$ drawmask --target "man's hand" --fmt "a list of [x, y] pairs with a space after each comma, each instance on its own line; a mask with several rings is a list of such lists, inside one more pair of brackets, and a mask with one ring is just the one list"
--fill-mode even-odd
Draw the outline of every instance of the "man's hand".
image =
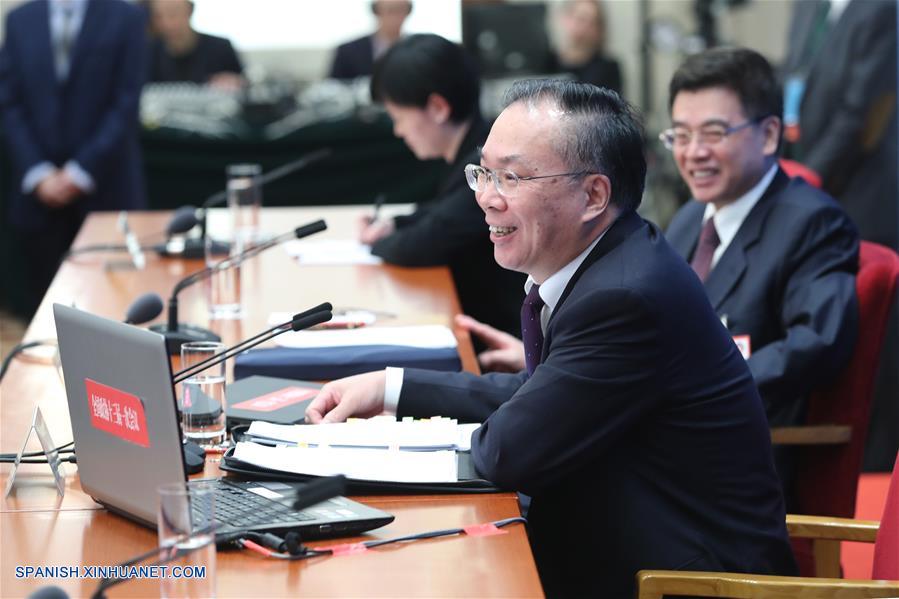
[[360, 242], [366, 245], [371, 245], [381, 239], [390, 235], [394, 232], [395, 228], [393, 219], [379, 220], [372, 220], [371, 217], [365, 216], [360, 219], [360, 231], [359, 238]]
[[520, 340], [513, 336], [481, 322], [467, 315], [456, 315], [455, 324], [460, 327], [467, 330], [487, 345], [488, 349], [478, 355], [479, 364], [484, 371], [509, 372], [518, 372], [525, 368], [525, 360], [523, 344]]
[[306, 421], [311, 424], [341, 422], [350, 417], [358, 417], [367, 418], [381, 414], [384, 409], [385, 371], [381, 370], [344, 378], [326, 384], [306, 409]]
[[70, 203], [80, 194], [80, 190], [76, 187], [67, 174], [62, 169], [58, 169], [43, 179], [37, 186], [34, 193], [39, 201], [43, 204], [52, 209], [58, 209], [63, 207]]

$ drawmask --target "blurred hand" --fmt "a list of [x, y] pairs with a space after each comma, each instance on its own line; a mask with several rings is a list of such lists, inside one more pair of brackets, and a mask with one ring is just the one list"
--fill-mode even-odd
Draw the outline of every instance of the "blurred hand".
[[52, 209], [59, 209], [70, 203], [81, 192], [74, 185], [64, 171], [57, 169], [41, 181], [37, 186], [34, 193], [39, 201], [46, 206]]
[[306, 421], [311, 424], [341, 422], [350, 417], [367, 418], [381, 414], [384, 409], [384, 395], [386, 376], [385, 370], [381, 370], [339, 379], [326, 384], [306, 409]]
[[213, 75], [207, 80], [207, 85], [214, 88], [225, 91], [236, 91], [242, 88], [245, 82], [244, 78], [238, 74], [230, 72], [221, 72]]
[[525, 368], [525, 360], [523, 343], [516, 337], [485, 324], [467, 315], [457, 315], [455, 319], [455, 325], [467, 330], [483, 342], [489, 348], [478, 355], [479, 363], [483, 371], [510, 372], [519, 372]]
[[359, 238], [360, 242], [367, 245], [371, 245], [381, 239], [390, 235], [395, 231], [395, 227], [393, 219], [380, 220], [372, 221], [371, 217], [364, 216], [360, 220], [360, 233]]

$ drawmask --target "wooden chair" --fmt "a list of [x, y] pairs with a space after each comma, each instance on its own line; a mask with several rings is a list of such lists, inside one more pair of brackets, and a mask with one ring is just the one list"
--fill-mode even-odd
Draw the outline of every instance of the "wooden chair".
[[730, 597], [735, 598], [778, 597], [823, 598], [899, 597], [899, 454], [897, 456], [881, 522], [807, 516], [787, 516], [787, 526], [791, 536], [803, 536], [821, 539], [875, 542], [875, 555], [872, 570], [872, 580], [845, 580], [837, 578], [813, 578], [710, 572], [666, 571], [643, 570], [637, 573], [638, 599], [661, 599], [664, 595], [675, 596]]
[[[772, 443], [802, 446], [798, 459], [797, 492], [798, 512], [809, 515], [850, 518], [854, 515], [858, 482], [880, 354], [899, 275], [899, 257], [890, 248], [862, 240], [856, 288], [859, 304], [859, 333], [853, 355], [845, 370], [833, 384], [810, 394], [806, 425], [797, 427], [776, 427], [772, 429]], [[840, 543], [835, 541], [800, 539], [793, 542], [801, 574], [808, 576], [840, 577]]]

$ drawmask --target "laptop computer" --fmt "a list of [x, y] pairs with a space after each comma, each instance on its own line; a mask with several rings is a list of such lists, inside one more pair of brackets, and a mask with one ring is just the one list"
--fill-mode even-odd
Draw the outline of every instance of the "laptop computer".
[[[172, 380], [171, 366], [163, 335], [62, 305], [54, 304], [54, 313], [81, 485], [87, 494], [111, 511], [150, 527], [156, 528], [157, 488], [163, 484], [186, 480], [183, 459], [183, 447]], [[305, 539], [350, 535], [386, 525], [395, 519], [390, 514], [342, 497], [334, 498], [298, 512], [290, 507], [298, 491], [302, 492], [303, 483], [238, 481], [223, 478], [215, 480], [217, 535], [221, 540], [237, 530], [274, 532], [297, 531]]]

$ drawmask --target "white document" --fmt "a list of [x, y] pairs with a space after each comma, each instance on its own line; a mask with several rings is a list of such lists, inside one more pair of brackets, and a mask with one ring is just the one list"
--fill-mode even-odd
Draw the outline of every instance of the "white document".
[[303, 265], [342, 265], [365, 264], [382, 264], [382, 259], [371, 254], [370, 247], [355, 240], [347, 239], [340, 240], [326, 239], [320, 240], [315, 239], [311, 240], [293, 240], [284, 244], [285, 249], [290, 256], [297, 259]]
[[448, 327], [441, 325], [422, 325], [418, 326], [403, 326], [389, 327], [369, 326], [352, 329], [317, 330], [289, 332], [274, 338], [277, 344], [284, 347], [303, 348], [342, 347], [377, 345], [389, 345], [424, 348], [452, 348], [457, 346], [456, 338]]
[[445, 418], [435, 418], [423, 420], [404, 419], [398, 422], [392, 415], [367, 419], [352, 419], [348, 422], [311, 425], [282, 425], [258, 421], [252, 422], [247, 434], [256, 439], [273, 441], [292, 445], [320, 447], [329, 446], [333, 448], [342, 447], [382, 449], [397, 449], [406, 451], [469, 450], [471, 433], [479, 425], [458, 425], [456, 420]]
[[289, 473], [319, 476], [329, 476], [342, 474], [352, 479], [391, 482], [418, 483], [435, 483], [458, 482], [456, 455], [454, 451], [415, 452], [369, 449], [288, 447], [284, 446], [270, 447], [248, 442], [238, 442], [233, 454], [236, 459], [261, 467]]

